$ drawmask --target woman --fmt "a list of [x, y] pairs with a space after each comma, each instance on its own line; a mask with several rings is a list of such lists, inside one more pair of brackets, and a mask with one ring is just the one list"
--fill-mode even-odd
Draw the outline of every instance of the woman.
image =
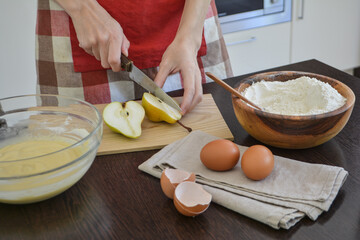
[[205, 76], [205, 71], [209, 71], [223, 79], [232, 76], [229, 60], [217, 19], [217, 14], [214, 0], [179, 0], [175, 1], [167, 0], [134, 0], [130, 1], [88, 0], [38, 0], [37, 37], [37, 50], [38, 93], [47, 93], [73, 96], [95, 104], [116, 101], [122, 102], [141, 97], [144, 90], [128, 78], [128, 73], [121, 71], [120, 58], [121, 53], [127, 56], [141, 69], [160, 86], [166, 91], [184, 88], [184, 96], [181, 105], [183, 115], [189, 112], [201, 101], [202, 93], [202, 84], [208, 81]]

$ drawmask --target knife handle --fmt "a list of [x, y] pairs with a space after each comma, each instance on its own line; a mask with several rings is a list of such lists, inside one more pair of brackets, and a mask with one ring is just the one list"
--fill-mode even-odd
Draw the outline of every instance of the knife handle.
[[128, 59], [125, 55], [121, 54], [121, 66], [125, 71], [130, 72], [132, 71], [133, 63], [130, 59]]

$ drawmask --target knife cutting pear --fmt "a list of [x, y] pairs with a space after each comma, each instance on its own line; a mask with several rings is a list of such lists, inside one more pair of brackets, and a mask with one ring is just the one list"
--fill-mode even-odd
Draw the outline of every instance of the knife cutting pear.
[[167, 94], [165, 93], [163, 89], [156, 85], [156, 83], [145, 74], [138, 68], [134, 65], [132, 61], [128, 58], [125, 55], [121, 54], [121, 66], [125, 71], [129, 72], [129, 76], [130, 78], [152, 94], [160, 99], [170, 106], [174, 108], [180, 112], [182, 111], [180, 107], [176, 101]]

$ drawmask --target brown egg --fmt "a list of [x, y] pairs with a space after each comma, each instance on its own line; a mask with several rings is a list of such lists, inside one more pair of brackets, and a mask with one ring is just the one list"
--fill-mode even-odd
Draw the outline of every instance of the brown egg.
[[219, 139], [210, 142], [203, 147], [200, 153], [200, 158], [203, 164], [208, 168], [212, 170], [219, 171], [226, 171], [231, 169], [239, 162], [240, 153], [239, 149], [236, 144], [229, 140], [223, 139]]
[[193, 173], [189, 173], [185, 171], [178, 169], [173, 169], [167, 168], [163, 170], [163, 171], [160, 178], [160, 184], [162, 189], [164, 193], [168, 198], [173, 199], [174, 192], [177, 185], [182, 182], [185, 181], [190, 181], [194, 182], [195, 180], [195, 174]]
[[245, 175], [249, 178], [253, 180], [261, 180], [265, 178], [272, 172], [274, 165], [274, 157], [271, 151], [267, 147], [260, 145], [255, 145], [248, 148], [243, 154], [241, 161], [241, 167]]
[[174, 204], [177, 210], [182, 214], [186, 216], [195, 216], [200, 214], [204, 212], [209, 206], [212, 199], [212, 195], [203, 189], [202, 185], [192, 182], [187, 181], [179, 184], [176, 188], [174, 194]]

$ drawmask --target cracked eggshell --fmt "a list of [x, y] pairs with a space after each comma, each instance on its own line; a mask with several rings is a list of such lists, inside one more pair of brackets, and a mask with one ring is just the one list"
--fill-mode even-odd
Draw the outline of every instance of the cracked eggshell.
[[181, 182], [176, 188], [174, 194], [174, 204], [178, 212], [186, 216], [195, 216], [200, 214], [204, 212], [209, 206], [212, 199], [212, 195], [203, 189], [201, 185], [194, 182]]
[[178, 169], [173, 169], [167, 168], [163, 170], [163, 171], [160, 178], [160, 183], [162, 190], [167, 197], [171, 199], [173, 199], [175, 189], [181, 182], [188, 181], [194, 182], [195, 180], [195, 174], [193, 173], [189, 173], [185, 171]]

